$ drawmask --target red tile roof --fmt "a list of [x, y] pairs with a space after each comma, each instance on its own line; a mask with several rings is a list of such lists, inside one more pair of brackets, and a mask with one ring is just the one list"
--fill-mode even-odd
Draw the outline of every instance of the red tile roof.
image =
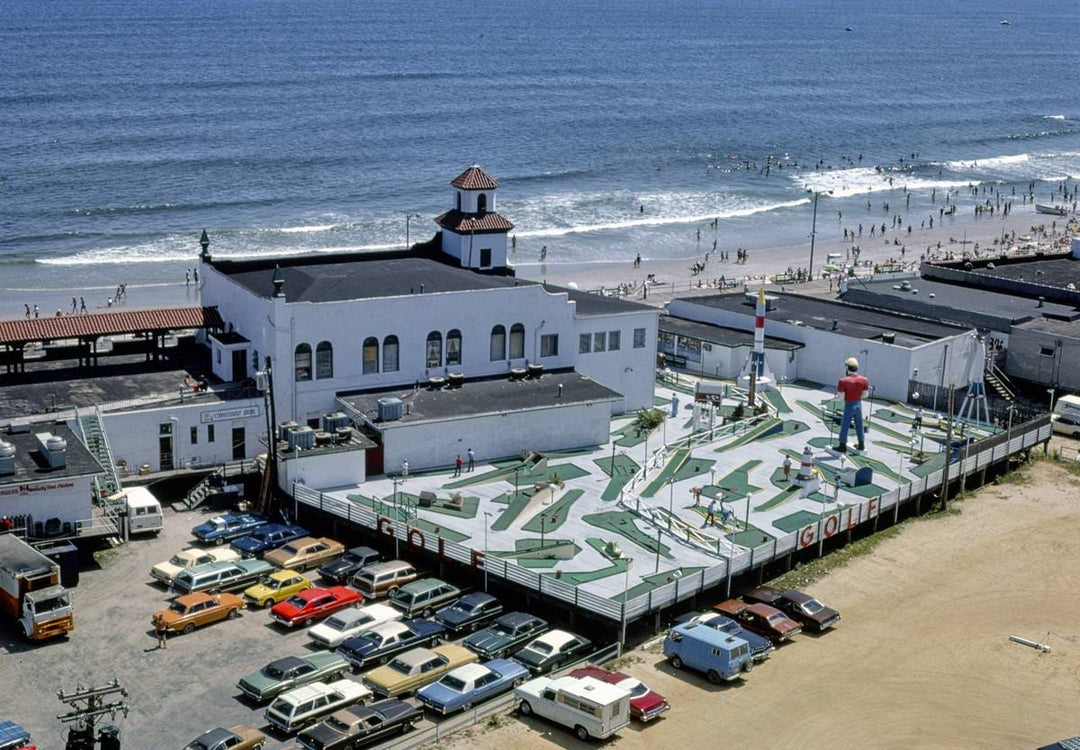
[[461, 234], [505, 232], [510, 231], [514, 226], [511, 222], [495, 212], [488, 212], [480, 214], [468, 214], [452, 209], [436, 218], [435, 222], [445, 229]]
[[120, 311], [100, 312], [78, 315], [0, 321], [0, 343], [16, 343], [129, 333], [144, 331], [191, 329], [196, 328], [219, 328], [224, 325], [216, 307], [183, 307]]
[[460, 189], [469, 190], [479, 190], [494, 189], [498, 187], [499, 183], [481, 168], [475, 165], [470, 167], [462, 173], [451, 182], [452, 186]]

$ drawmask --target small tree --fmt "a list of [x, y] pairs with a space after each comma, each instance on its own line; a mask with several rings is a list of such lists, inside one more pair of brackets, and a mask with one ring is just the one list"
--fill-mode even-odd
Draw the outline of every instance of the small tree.
[[665, 416], [664, 412], [659, 409], [654, 408], [648, 409], [643, 408], [638, 410], [634, 423], [634, 427], [639, 434], [643, 432], [650, 432], [663, 423]]
[[745, 414], [745, 405], [740, 402], [735, 407], [731, 415], [732, 421], [738, 421], [744, 418]]

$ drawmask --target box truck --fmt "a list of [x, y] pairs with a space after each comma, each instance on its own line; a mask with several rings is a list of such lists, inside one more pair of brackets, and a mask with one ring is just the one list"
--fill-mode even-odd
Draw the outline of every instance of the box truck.
[[14, 622], [28, 639], [39, 640], [62, 636], [74, 629], [73, 614], [73, 592], [60, 585], [60, 566], [15, 535], [9, 533], [0, 535], [0, 610]]

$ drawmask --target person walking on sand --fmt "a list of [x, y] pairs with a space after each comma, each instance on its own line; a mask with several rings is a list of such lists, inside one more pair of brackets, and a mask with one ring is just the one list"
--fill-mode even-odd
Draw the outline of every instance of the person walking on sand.
[[467, 451], [467, 456], [468, 460], [467, 471], [470, 472], [474, 471], [475, 465], [475, 454], [474, 450], [470, 447]]
[[168, 629], [164, 617], [160, 613], [154, 616], [154, 623], [158, 649], [167, 649], [167, 641]]
[[82, 314], [87, 314], [87, 309], [84, 297], [79, 297], [80, 304], [80, 308], [79, 312]]
[[191, 280], [191, 274], [190, 269], [186, 269], [185, 272], [185, 284], [186, 286], [190, 286]]
[[77, 312], [77, 299], [73, 295], [72, 299], [71, 312], [73, 314]]
[[30, 319], [31, 315], [31, 312], [29, 304], [25, 303], [24, 302], [25, 311], [25, 315], [26, 319]]
[[33, 315], [35, 319], [40, 317], [39, 308], [37, 304], [36, 303], [33, 307]]

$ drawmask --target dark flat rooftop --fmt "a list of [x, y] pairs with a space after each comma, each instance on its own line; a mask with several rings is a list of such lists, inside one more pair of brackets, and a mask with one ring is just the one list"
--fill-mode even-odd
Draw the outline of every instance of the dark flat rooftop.
[[[16, 375], [0, 374], [0, 419], [9, 419], [138, 398], [154, 394], [179, 393], [187, 376], [210, 375], [211, 367], [209, 352], [203, 345], [193, 345], [173, 348], [163, 360], [147, 362], [142, 355], [110, 357], [105, 364], [84, 368], [72, 367], [70, 361], [37, 364], [25, 373]], [[218, 400], [217, 396], [209, 392], [197, 397]]]
[[[70, 428], [63, 424], [45, 423], [30, 426], [30, 432], [15, 433], [5, 432], [0, 434], [0, 439], [12, 444], [16, 447], [14, 474], [0, 476], [0, 486], [32, 481], [34, 482], [103, 473], [103, 469], [99, 463]], [[46, 432], [63, 438], [67, 441], [66, 454], [66, 466], [58, 468], [50, 468], [46, 458], [40, 454], [36, 434]]]
[[985, 327], [979, 320], [997, 319], [1003, 326], [1002, 330], [1007, 330], [1009, 324], [1016, 324], [1045, 315], [1068, 319], [1080, 318], [1080, 312], [1072, 305], [1047, 302], [1040, 309], [1037, 300], [986, 289], [974, 288], [922, 278], [910, 279], [911, 290], [901, 290], [899, 282], [886, 281], [863, 284], [851, 284], [843, 298], [845, 302], [880, 307], [910, 315], [921, 316], [932, 316], [944, 321]]
[[389, 397], [402, 398], [405, 413], [400, 421], [380, 424], [412, 423], [517, 411], [570, 404], [618, 400], [620, 394], [574, 371], [545, 372], [542, 377], [536, 379], [510, 380], [507, 376], [467, 381], [459, 388], [435, 390], [427, 389], [397, 388], [359, 393], [340, 393], [338, 399], [376, 422], [379, 399]]
[[1080, 338], [1080, 320], [1062, 320], [1046, 318], [1039, 318], [1020, 324], [1018, 328], [1049, 333], [1055, 335], [1076, 338]]
[[1080, 289], [1080, 260], [1068, 256], [1049, 259], [1024, 259], [1023, 261], [1006, 263], [991, 260], [995, 267], [990, 269], [985, 263], [978, 264], [968, 272], [976, 275], [1024, 281], [1064, 289], [1071, 283]]
[[657, 310], [657, 308], [645, 304], [593, 292], [589, 292], [545, 284], [544, 289], [553, 293], [567, 293], [570, 300], [576, 303], [576, 317], [585, 317], [604, 316], [614, 314], [640, 312], [648, 310]]
[[[800, 321], [802, 325], [854, 338], [880, 341], [883, 334], [894, 333], [896, 345], [910, 348], [943, 338], [962, 334], [967, 328], [831, 300], [788, 293], [769, 292], [769, 296], [776, 298], [776, 308], [768, 312], [766, 318], [766, 331], [770, 320], [787, 322]], [[679, 298], [680, 302], [732, 311], [752, 317], [756, 314], [754, 300], [740, 292], [699, 297]]]
[[[701, 340], [707, 342], [729, 347], [742, 346], [752, 346], [754, 342], [753, 331], [717, 326], [683, 319], [668, 315], [661, 315], [659, 319], [659, 330]], [[766, 347], [775, 350], [794, 350], [804, 348], [804, 344], [768, 336], [765, 337]]]
[[[314, 262], [309, 259], [276, 258], [284, 284], [285, 299], [289, 302], [327, 302], [446, 292], [474, 291], [537, 283], [519, 280], [511, 276], [484, 274], [454, 266], [427, 257], [415, 256], [386, 257], [352, 254]], [[274, 262], [261, 261], [228, 261], [214, 262], [214, 267], [257, 295], [270, 299], [273, 291]]]

